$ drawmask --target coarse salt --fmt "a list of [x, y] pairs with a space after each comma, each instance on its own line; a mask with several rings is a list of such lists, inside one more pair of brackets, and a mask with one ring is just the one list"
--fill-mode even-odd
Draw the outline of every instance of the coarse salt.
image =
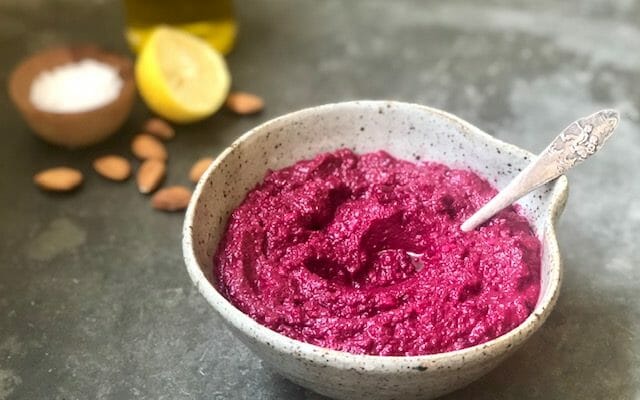
[[92, 59], [84, 59], [78, 62], [65, 64], [47, 71], [41, 72], [33, 81], [30, 88], [30, 100], [40, 110], [57, 113], [67, 113], [87, 111], [101, 107], [116, 99], [122, 88], [123, 82], [116, 68], [108, 64]]

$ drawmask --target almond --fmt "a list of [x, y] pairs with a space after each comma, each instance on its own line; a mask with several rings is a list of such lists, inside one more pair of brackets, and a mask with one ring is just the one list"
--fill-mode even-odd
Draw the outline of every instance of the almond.
[[153, 136], [149, 134], [142, 133], [133, 138], [131, 149], [133, 153], [137, 158], [144, 160], [149, 159], [167, 160], [167, 151], [163, 143]]
[[260, 112], [264, 107], [264, 103], [263, 99], [256, 95], [245, 92], [231, 92], [226, 101], [226, 106], [235, 113], [242, 115], [254, 114]]
[[96, 159], [93, 163], [93, 167], [98, 174], [108, 179], [116, 181], [122, 181], [127, 179], [131, 174], [131, 166], [128, 160], [123, 157], [115, 155], [108, 155]]
[[164, 188], [155, 193], [151, 199], [152, 206], [156, 209], [166, 211], [175, 211], [184, 210], [188, 205], [191, 195], [191, 191], [187, 188], [183, 186], [174, 186], [170, 187]]
[[67, 167], [56, 167], [54, 168], [46, 169], [36, 174], [33, 179], [35, 184], [39, 187], [44, 190], [61, 192], [70, 191], [78, 187], [83, 182], [83, 176], [81, 172], [75, 169]]
[[159, 118], [149, 118], [145, 123], [143, 129], [147, 133], [149, 133], [163, 140], [170, 140], [175, 136], [175, 132], [172, 126], [165, 121]]
[[137, 174], [136, 179], [138, 188], [141, 193], [146, 194], [153, 192], [158, 187], [165, 175], [166, 171], [166, 165], [164, 161], [154, 159], [150, 159], [144, 161], [139, 168]]
[[208, 157], [199, 159], [196, 163], [194, 163], [189, 172], [189, 178], [192, 182], [197, 183], [206, 170], [213, 161], [213, 158]]

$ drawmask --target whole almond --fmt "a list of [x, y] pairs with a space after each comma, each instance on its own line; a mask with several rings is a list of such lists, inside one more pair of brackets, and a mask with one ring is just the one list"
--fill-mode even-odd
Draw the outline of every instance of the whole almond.
[[143, 129], [144, 131], [164, 140], [170, 140], [175, 136], [175, 132], [172, 126], [165, 121], [159, 118], [149, 118], [145, 123]]
[[166, 165], [164, 161], [155, 159], [144, 160], [137, 172], [136, 180], [138, 188], [141, 193], [146, 194], [153, 192], [158, 187], [165, 175], [166, 171]]
[[234, 112], [241, 115], [245, 115], [254, 114], [260, 112], [264, 107], [264, 103], [263, 99], [256, 95], [250, 93], [244, 92], [233, 92], [229, 94], [226, 103], [227, 107]]
[[156, 209], [166, 211], [177, 211], [185, 209], [188, 205], [191, 195], [191, 191], [187, 188], [183, 186], [174, 186], [170, 187], [164, 188], [155, 193], [151, 199], [152, 206]]
[[123, 157], [115, 155], [108, 155], [96, 159], [93, 163], [93, 167], [98, 174], [108, 179], [116, 181], [122, 181], [127, 179], [131, 174], [131, 165], [127, 159]]
[[39, 187], [44, 190], [61, 192], [70, 191], [78, 187], [83, 182], [83, 176], [81, 172], [75, 169], [67, 167], [56, 167], [54, 168], [46, 169], [36, 174], [33, 179], [35, 184]]
[[213, 158], [208, 157], [199, 159], [196, 163], [194, 163], [189, 172], [189, 178], [192, 182], [197, 183], [206, 170], [213, 161]]
[[166, 160], [167, 158], [167, 151], [163, 143], [161, 142], [155, 137], [149, 134], [142, 133], [135, 136], [132, 142], [131, 149], [134, 155], [141, 160], [151, 159]]

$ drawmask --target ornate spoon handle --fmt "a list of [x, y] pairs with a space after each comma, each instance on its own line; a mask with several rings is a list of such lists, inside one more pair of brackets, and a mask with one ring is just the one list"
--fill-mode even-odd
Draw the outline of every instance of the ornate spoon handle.
[[614, 110], [601, 110], [589, 116], [576, 120], [564, 129], [532, 162], [492, 199], [477, 211], [461, 225], [461, 230], [467, 232], [472, 230], [486, 221], [503, 209], [538, 187], [556, 178], [601, 149], [606, 140], [612, 135], [620, 119], [619, 113]]

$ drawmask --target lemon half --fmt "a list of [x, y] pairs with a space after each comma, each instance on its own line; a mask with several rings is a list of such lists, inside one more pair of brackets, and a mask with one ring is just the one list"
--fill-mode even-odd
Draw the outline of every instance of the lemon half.
[[175, 28], [162, 26], [155, 29], [143, 47], [135, 66], [135, 76], [140, 93], [148, 106], [155, 112], [165, 118], [178, 123], [189, 123], [208, 117], [219, 109], [228, 95], [231, 78], [224, 57], [200, 38]]

